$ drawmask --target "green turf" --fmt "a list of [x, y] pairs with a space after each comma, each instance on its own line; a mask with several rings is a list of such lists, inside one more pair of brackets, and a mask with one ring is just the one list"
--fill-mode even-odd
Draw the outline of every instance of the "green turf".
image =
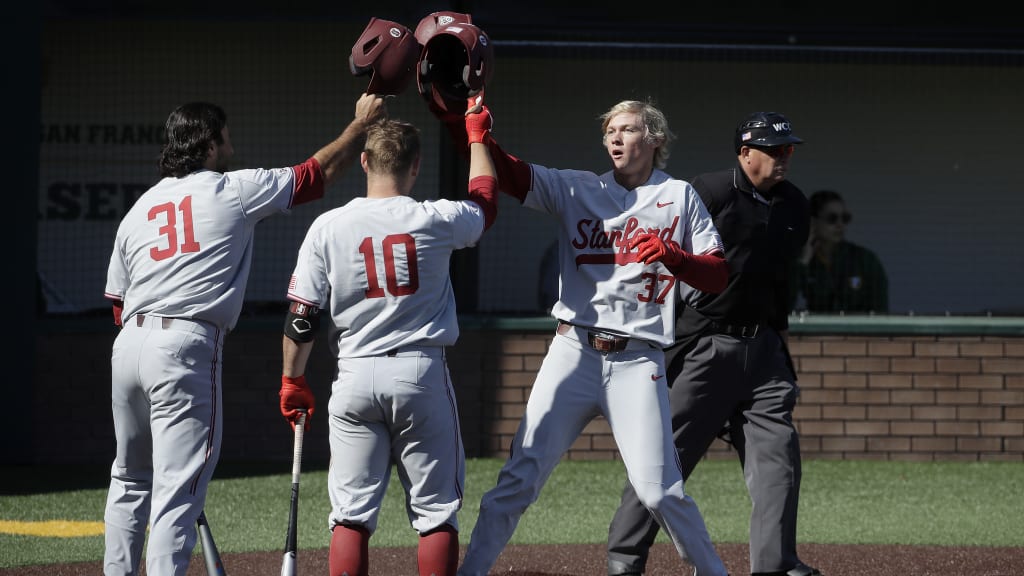
[[[799, 541], [814, 543], [1024, 546], [1024, 463], [924, 463], [805, 461], [800, 507]], [[525, 512], [511, 543], [602, 543], [625, 478], [621, 461], [565, 461], [557, 467], [535, 503]], [[222, 464], [209, 490], [207, 514], [221, 553], [284, 549], [291, 482], [290, 464], [241, 466]], [[105, 471], [90, 468], [77, 471], [63, 466], [59, 478], [51, 467], [0, 468], [5, 481], [0, 496], [0, 520], [51, 520], [64, 519], [102, 521], [106, 490]], [[686, 486], [702, 510], [714, 542], [746, 542], [749, 501], [738, 464], [732, 460], [702, 462]], [[0, 567], [99, 560], [103, 552], [103, 537], [49, 538], [0, 534]], [[322, 469], [308, 469], [301, 474], [299, 548], [324, 548], [328, 546], [326, 472]], [[417, 536], [408, 523], [401, 486], [395, 478], [386, 499], [372, 546], [416, 546]], [[483, 492], [493, 486], [502, 462], [491, 458], [468, 461], [465, 505], [460, 515], [462, 544], [467, 544]]]

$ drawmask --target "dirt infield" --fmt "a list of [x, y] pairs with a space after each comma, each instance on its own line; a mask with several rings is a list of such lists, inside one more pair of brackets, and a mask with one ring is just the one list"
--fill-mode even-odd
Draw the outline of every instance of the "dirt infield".
[[[1024, 547], [1010, 548], [801, 544], [799, 548], [802, 560], [824, 572], [824, 576], [1024, 576]], [[508, 546], [490, 574], [512, 576], [600, 576], [605, 574], [604, 545], [548, 545]], [[231, 576], [280, 576], [281, 553], [226, 553], [222, 558], [226, 572]], [[371, 548], [370, 573], [374, 576], [416, 576], [416, 550], [412, 548]], [[102, 572], [101, 562], [0, 569], [0, 576], [93, 576]], [[646, 576], [662, 576], [688, 574], [686, 567], [668, 544], [659, 543], [652, 550]], [[717, 548], [732, 576], [749, 574], [747, 547], [743, 544], [719, 544]], [[299, 551], [297, 573], [303, 576], [328, 574], [327, 550]], [[200, 558], [190, 565], [188, 576], [207, 576]]]

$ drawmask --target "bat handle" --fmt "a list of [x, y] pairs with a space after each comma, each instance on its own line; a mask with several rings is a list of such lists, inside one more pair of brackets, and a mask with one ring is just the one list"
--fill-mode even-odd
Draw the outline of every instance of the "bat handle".
[[292, 482], [296, 484], [299, 482], [301, 467], [301, 459], [304, 434], [305, 422], [308, 415], [306, 410], [300, 410], [300, 414], [299, 419], [295, 426], [295, 430], [292, 473]]

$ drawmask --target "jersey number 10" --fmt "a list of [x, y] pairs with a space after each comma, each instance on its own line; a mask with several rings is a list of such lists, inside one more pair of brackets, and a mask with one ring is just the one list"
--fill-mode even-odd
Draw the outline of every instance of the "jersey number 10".
[[[415, 293], [418, 289], [418, 270], [416, 248], [413, 237], [408, 234], [393, 234], [385, 237], [381, 243], [385, 273], [387, 292], [393, 296], [402, 296]], [[366, 237], [359, 243], [359, 251], [364, 257], [368, 287], [365, 292], [366, 298], [380, 298], [385, 296], [385, 291], [380, 285], [377, 271], [373, 240], [371, 237]], [[405, 266], [408, 276], [408, 283], [404, 285], [399, 285], [396, 272], [395, 253], [395, 245], [400, 245], [404, 247]]]

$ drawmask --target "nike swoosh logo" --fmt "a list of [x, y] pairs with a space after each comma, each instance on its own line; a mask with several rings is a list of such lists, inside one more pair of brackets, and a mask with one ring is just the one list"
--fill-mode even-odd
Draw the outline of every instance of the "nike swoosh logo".
[[657, 202], [657, 204], [656, 204], [658, 208], [662, 208], [668, 206], [672, 204], [674, 204], [674, 202], [667, 202], [663, 203], [661, 202]]
[[658, 375], [652, 374], [651, 377], [652, 381], [656, 381], [662, 378], [665, 375]]

